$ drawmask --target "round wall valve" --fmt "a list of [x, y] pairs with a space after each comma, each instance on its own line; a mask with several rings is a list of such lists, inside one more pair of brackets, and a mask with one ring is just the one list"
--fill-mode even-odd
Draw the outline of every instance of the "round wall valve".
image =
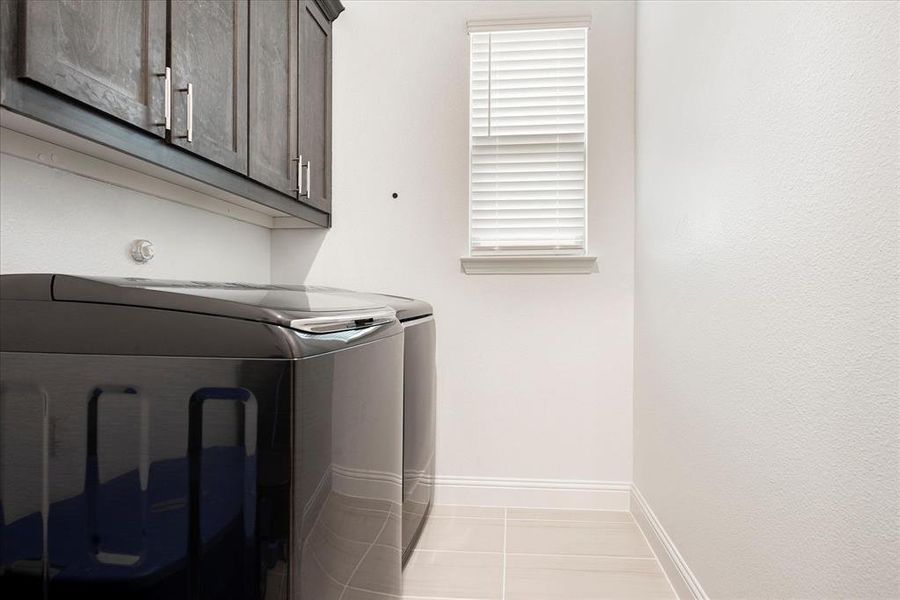
[[131, 256], [135, 262], [142, 263], [147, 263], [154, 257], [155, 253], [153, 245], [149, 240], [139, 239], [133, 241], [131, 248]]

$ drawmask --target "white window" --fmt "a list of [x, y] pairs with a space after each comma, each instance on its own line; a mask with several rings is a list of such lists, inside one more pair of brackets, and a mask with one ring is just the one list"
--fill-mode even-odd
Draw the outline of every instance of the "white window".
[[584, 255], [586, 246], [587, 57], [587, 30], [586, 26], [549, 28], [521, 28], [484, 30], [470, 26], [470, 253], [472, 257]]

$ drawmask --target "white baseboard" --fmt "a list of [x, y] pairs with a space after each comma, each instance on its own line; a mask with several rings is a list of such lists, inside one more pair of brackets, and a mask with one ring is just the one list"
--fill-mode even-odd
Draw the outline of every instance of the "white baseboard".
[[437, 476], [435, 480], [435, 502], [439, 504], [536, 508], [582, 509], [628, 511], [631, 483], [618, 481], [596, 481], [496, 478], [450, 476]]
[[631, 490], [630, 511], [647, 539], [669, 579], [678, 597], [683, 600], [709, 600], [702, 587], [645, 499], [636, 486], [632, 485]]

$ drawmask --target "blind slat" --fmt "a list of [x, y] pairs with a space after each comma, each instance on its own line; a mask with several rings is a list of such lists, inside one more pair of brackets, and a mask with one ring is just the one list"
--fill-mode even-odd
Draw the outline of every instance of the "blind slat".
[[547, 42], [557, 42], [561, 40], [583, 40], [582, 32], [587, 31], [583, 28], [571, 28], [569, 29], [539, 30], [524, 30], [500, 32], [493, 32], [473, 33], [473, 40], [485, 40], [487, 35], [493, 35], [495, 39], [504, 44]]
[[583, 183], [579, 181], [553, 181], [547, 182], [533, 181], [531, 182], [514, 182], [492, 183], [472, 182], [473, 192], [489, 193], [494, 191], [505, 192], [523, 192], [539, 190], [544, 192], [555, 191], [584, 191]]
[[[501, 205], [495, 207], [479, 206], [473, 207], [473, 211], [477, 212], [477, 217], [486, 219], [514, 217], [519, 218], [527, 218], [531, 216], [533, 211], [529, 208], [519, 208], [509, 207]], [[558, 216], [569, 216], [574, 217], [579, 216], [583, 216], [583, 208], [578, 206], [567, 208], [558, 206], [555, 211]], [[496, 216], [491, 217], [492, 214]]]
[[561, 162], [551, 164], [533, 163], [517, 164], [503, 163], [486, 165], [482, 164], [473, 165], [473, 175], [504, 177], [521, 177], [530, 173], [537, 176], [548, 177], [554, 174], [572, 174], [580, 176], [583, 172], [584, 166], [582, 162], [572, 162], [567, 163]]
[[498, 152], [504, 153], [515, 150], [523, 151], [540, 150], [547, 151], [547, 149], [559, 147], [574, 151], [584, 151], [584, 142], [581, 135], [577, 134], [566, 135], [562, 134], [551, 136], [518, 136], [514, 138], [501, 138], [476, 140], [478, 149], [484, 149], [497, 148]]
[[[482, 119], [473, 119], [473, 127], [486, 127], [490, 124], [491, 128], [497, 130], [491, 132], [495, 135], [499, 135], [502, 127], [517, 127], [521, 128], [536, 127], [545, 127], [553, 125], [561, 126], [578, 125], [583, 126], [585, 120], [583, 115], [539, 115], [525, 116], [499, 117], [495, 115], [489, 119], [486, 117]], [[554, 133], [551, 131], [540, 131], [544, 133]], [[577, 130], [571, 132], [577, 133]]]
[[494, 74], [489, 78], [482, 81], [474, 80], [472, 86], [473, 91], [477, 92], [483, 90], [492, 93], [510, 91], [534, 91], [543, 90], [546, 94], [559, 88], [565, 88], [571, 91], [585, 90], [581, 76], [563, 76], [549, 77], [542, 73], [534, 73], [532, 77], [521, 76], [504, 78]]
[[[535, 205], [527, 199], [513, 200], [505, 199], [498, 202], [481, 202], [472, 206], [473, 212], [512, 212], [521, 211], [531, 213]], [[572, 211], [577, 210], [583, 213], [583, 205], [576, 199], [558, 199], [554, 204], [557, 210], [563, 210]], [[544, 200], [540, 200], [541, 204], [546, 202]]]
[[[507, 127], [501, 126], [495, 126], [490, 129], [490, 132], [496, 135], [517, 135], [535, 133], [554, 134], [555, 132], [572, 133], [576, 132], [583, 128], [583, 124], [577, 124], [551, 125], [553, 124], [530, 126], [511, 126]], [[488, 127], [476, 128], [473, 133], [478, 136], [485, 136], [489, 132]]]
[[552, 203], [573, 202], [581, 202], [582, 198], [579, 190], [565, 192], [563, 191], [554, 191], [552, 195], [548, 197], [547, 193], [543, 191], [533, 191], [513, 193], [496, 194], [484, 195], [484, 198], [480, 200], [473, 200], [473, 207], [492, 205], [497, 202], [504, 202], [513, 205], [520, 203], [525, 203], [532, 208], [539, 207], [541, 203], [554, 202]]
[[510, 160], [514, 157], [502, 157], [504, 160], [499, 160], [495, 157], [490, 157], [489, 160], [484, 160], [484, 156], [474, 155], [472, 159], [472, 173], [488, 173], [497, 172], [501, 173], [524, 172], [553, 172], [557, 170], [584, 170], [584, 163], [580, 155], [569, 157], [553, 157], [546, 163], [547, 159], [537, 159], [530, 157], [526, 160]]
[[548, 229], [565, 228], [570, 229], [583, 227], [582, 221], [583, 217], [579, 215], [571, 216], [558, 216], [542, 218], [544, 217], [529, 216], [525, 217], [517, 216], [499, 216], [494, 218], [482, 217], [473, 224], [474, 229]]

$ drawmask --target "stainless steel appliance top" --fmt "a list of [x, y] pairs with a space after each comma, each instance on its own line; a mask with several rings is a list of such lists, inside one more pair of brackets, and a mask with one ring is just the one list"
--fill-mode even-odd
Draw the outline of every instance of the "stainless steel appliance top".
[[100, 278], [53, 274], [0, 274], [0, 351], [177, 356], [205, 356], [259, 358], [299, 358], [335, 351], [402, 332], [393, 307], [338, 290], [311, 286], [289, 286], [125, 278]]
[[311, 286], [281, 286], [261, 284], [122, 278], [80, 277], [65, 275], [27, 274], [23, 275], [5, 275], [0, 278], [0, 296], [4, 299], [82, 302], [172, 310], [264, 322], [310, 333], [328, 333], [390, 323], [395, 317], [395, 311], [387, 305], [334, 289]]

